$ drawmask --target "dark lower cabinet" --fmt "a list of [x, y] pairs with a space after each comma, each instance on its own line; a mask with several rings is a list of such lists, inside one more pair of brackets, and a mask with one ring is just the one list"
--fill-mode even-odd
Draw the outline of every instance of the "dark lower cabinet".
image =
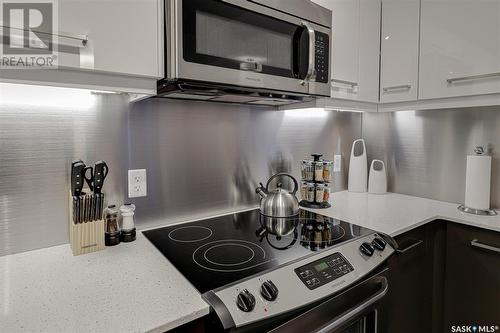
[[386, 306], [386, 310], [388, 318], [388, 333], [404, 333], [441, 332], [441, 319], [434, 309], [433, 304], [442, 302], [440, 295], [441, 286], [438, 281], [443, 275], [442, 259], [434, 254], [444, 248], [445, 225], [436, 221], [395, 237], [400, 249], [389, 259], [389, 287], [390, 291]]
[[[453, 326], [482, 326], [491, 327], [500, 326], [500, 233], [452, 223], [448, 223], [447, 233], [446, 262], [444, 318], [444, 332], [450, 332]], [[481, 332], [492, 332], [491, 329]]]

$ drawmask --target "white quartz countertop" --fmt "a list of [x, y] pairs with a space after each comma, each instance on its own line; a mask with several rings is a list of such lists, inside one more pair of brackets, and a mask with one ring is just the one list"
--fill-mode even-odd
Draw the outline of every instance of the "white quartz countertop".
[[[163, 332], [208, 314], [209, 308], [198, 292], [139, 231], [136, 242], [123, 243], [99, 252], [73, 257], [68, 244], [8, 256], [0, 257], [0, 332], [48, 332], [52, 333], [63, 332]], [[332, 208], [313, 211], [395, 236], [431, 221], [440, 218], [460, 223], [492, 230], [500, 231], [500, 217], [481, 217], [459, 212], [455, 204], [392, 193], [379, 195], [343, 192], [332, 193]]]
[[197, 291], [174, 267], [139, 231], [136, 241], [105, 248], [105, 250], [74, 257], [68, 244], [12, 255], [0, 257], [0, 332], [45, 332], [49, 333], [66, 332], [70, 333], [77, 332], [163, 332], [208, 314], [209, 308]]
[[327, 209], [306, 209], [320, 214], [339, 219], [362, 226], [394, 236], [408, 231], [433, 220], [441, 219], [500, 232], [500, 215], [494, 216], [477, 216], [461, 212], [457, 208], [459, 204], [451, 203], [405, 195], [393, 193], [381, 194], [353, 193], [346, 191], [331, 194], [331, 201], [332, 207]]

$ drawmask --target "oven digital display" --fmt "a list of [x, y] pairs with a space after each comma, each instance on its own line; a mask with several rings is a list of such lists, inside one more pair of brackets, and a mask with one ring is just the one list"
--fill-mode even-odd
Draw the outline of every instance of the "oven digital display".
[[317, 288], [341, 277], [344, 275], [354, 271], [354, 267], [350, 263], [339, 251], [328, 256], [294, 269], [295, 272], [302, 282], [306, 285], [308, 289], [312, 290]]
[[320, 272], [329, 267], [327, 263], [325, 262], [323, 262], [319, 264], [314, 266], [317, 272]]

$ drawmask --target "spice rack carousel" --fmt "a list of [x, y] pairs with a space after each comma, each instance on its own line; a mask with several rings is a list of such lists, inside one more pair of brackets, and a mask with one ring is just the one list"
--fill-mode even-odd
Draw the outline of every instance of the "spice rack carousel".
[[318, 154], [312, 154], [313, 160], [301, 160], [301, 185], [300, 190], [302, 199], [299, 203], [300, 206], [308, 208], [321, 209], [332, 207], [329, 202], [331, 190], [330, 185], [332, 178], [333, 161], [331, 161], [320, 159], [324, 155]]

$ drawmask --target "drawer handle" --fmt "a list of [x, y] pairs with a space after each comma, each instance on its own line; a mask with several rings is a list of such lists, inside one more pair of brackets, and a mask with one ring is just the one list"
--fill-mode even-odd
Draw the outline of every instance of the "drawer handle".
[[478, 239], [474, 239], [470, 242], [470, 246], [479, 248], [484, 249], [498, 253], [500, 253], [500, 248], [485, 244], [479, 242]]
[[386, 87], [383, 88], [383, 91], [386, 92], [397, 90], [409, 90], [411, 89], [411, 85], [407, 84], [408, 85], [402, 85]]
[[358, 86], [358, 83], [356, 82], [342, 80], [336, 79], [331, 79], [331, 80], [332, 83], [336, 83], [346, 85], [353, 87], [354, 87]]
[[449, 78], [446, 80], [448, 84], [452, 84], [457, 82], [473, 80], [485, 79], [489, 78], [500, 77], [500, 72], [498, 72], [496, 73], [483, 74], [477, 75], [467, 76], [463, 77]]
[[397, 249], [396, 251], [401, 254], [403, 254], [416, 247], [423, 243], [423, 240], [417, 240], [416, 242], [403, 249]]

